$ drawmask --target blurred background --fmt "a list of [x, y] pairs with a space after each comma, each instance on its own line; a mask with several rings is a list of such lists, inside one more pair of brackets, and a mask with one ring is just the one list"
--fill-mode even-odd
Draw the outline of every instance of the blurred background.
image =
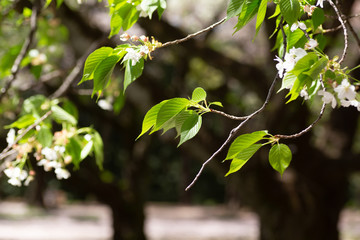
[[[268, 163], [268, 149], [258, 152], [240, 171], [224, 178], [230, 163], [220, 163], [225, 158], [226, 150], [210, 163], [192, 189], [184, 191], [206, 159], [221, 146], [230, 131], [238, 123], [218, 115], [208, 114], [204, 116], [202, 127], [197, 137], [179, 147], [175, 132], [148, 134], [135, 141], [140, 132], [143, 118], [151, 107], [163, 100], [175, 97], [189, 97], [194, 89], [200, 86], [208, 92], [208, 101], [222, 101], [226, 113], [241, 116], [251, 113], [262, 105], [276, 71], [272, 49], [275, 39], [269, 39], [275, 25], [273, 20], [267, 21], [255, 39], [255, 21], [233, 35], [236, 19], [232, 19], [214, 29], [182, 44], [157, 50], [153, 55], [153, 59], [146, 62], [143, 75], [127, 89], [126, 96], [122, 94], [123, 69], [116, 67], [111, 83], [98, 103], [91, 97], [92, 85], [90, 81], [77, 86], [81, 73], [65, 94], [79, 109], [79, 126], [92, 126], [100, 132], [104, 142], [104, 170], [100, 171], [90, 157], [81, 163], [80, 170], [70, 172], [73, 177], [59, 182], [53, 174], [37, 169], [36, 180], [27, 187], [16, 188], [8, 184], [6, 177], [0, 177], [0, 239], [59, 239], [184, 240], [227, 239], [248, 240], [313, 240], [360, 239], [360, 157], [359, 113], [354, 108], [327, 109], [323, 118], [311, 132], [297, 139], [286, 141], [293, 153], [293, 162], [282, 178]], [[88, 51], [95, 46], [115, 46], [121, 43], [118, 36], [108, 39], [109, 28], [109, 15], [106, 1], [86, 0], [80, 5], [75, 0], [65, 0], [58, 9], [55, 2], [41, 12], [34, 48], [47, 57], [39, 64], [30, 63], [22, 69], [7, 97], [2, 100], [0, 107], [0, 125], [5, 126], [16, 119], [24, 99], [35, 94], [50, 95], [56, 91], [79, 59], [88, 55]], [[167, 0], [168, 7], [160, 21], [155, 15], [152, 20], [140, 19], [139, 23], [127, 32], [131, 35], [155, 36], [161, 43], [176, 39], [211, 25], [225, 16], [228, 1], [222, 0], [175, 1]], [[298, 100], [285, 105], [286, 91], [274, 95], [265, 111], [244, 126], [241, 133], [267, 129], [273, 134], [290, 134], [302, 130], [316, 118], [321, 106], [319, 99], [312, 102]], [[1, 17], [0, 66], [3, 72], [10, 68], [20, 49], [28, 31], [28, 19], [21, 13], [33, 3], [28, 0], [21, 0], [1, 5]], [[325, 36], [329, 45], [325, 50], [331, 57], [342, 52], [343, 36], [342, 31], [332, 31]], [[351, 68], [360, 64], [360, 48], [350, 35], [349, 50], [345, 64]], [[350, 16], [360, 12], [360, 0], [341, 1], [344, 14]], [[325, 3], [327, 19], [324, 29], [336, 28], [339, 24], [329, 6]], [[7, 130], [0, 130], [1, 149], [5, 148]], [[351, 18], [356, 33], [360, 31], [359, 18]], [[273, 6], [269, 5], [268, 16], [274, 12]], [[354, 71], [354, 77], [360, 80], [359, 71]]]

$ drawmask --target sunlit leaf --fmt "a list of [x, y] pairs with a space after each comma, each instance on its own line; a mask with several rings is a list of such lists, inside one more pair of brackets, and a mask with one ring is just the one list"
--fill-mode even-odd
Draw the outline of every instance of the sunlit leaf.
[[269, 133], [265, 130], [261, 131], [259, 131], [247, 134], [244, 134], [236, 138], [230, 147], [227, 155], [225, 160], [232, 159], [234, 158], [245, 149], [249, 147], [259, 141], [263, 139], [263, 137], [267, 135]]
[[50, 147], [52, 144], [53, 135], [50, 129], [50, 128], [45, 125], [43, 125], [38, 132], [36, 137], [40, 144], [44, 147]]
[[185, 142], [189, 140], [195, 136], [197, 134], [201, 127], [202, 123], [202, 118], [201, 116], [196, 114], [197, 113], [193, 113], [190, 117], [186, 119], [186, 120], [183, 124], [180, 131], [181, 131], [180, 136], [180, 141], [178, 145], [178, 147]]
[[77, 122], [76, 118], [60, 107], [56, 105], [52, 105], [54, 106], [51, 106], [52, 114], [53, 119], [57, 121], [59, 123], [67, 122], [73, 125], [76, 125], [77, 123]]
[[204, 89], [200, 87], [199, 87], [195, 89], [192, 94], [192, 98], [191, 99], [196, 102], [204, 101], [206, 98], [206, 93]]
[[281, 12], [284, 17], [285, 21], [290, 25], [297, 21], [300, 14], [300, 5], [299, 0], [280, 0], [280, 2], [279, 4]]
[[273, 145], [269, 152], [269, 161], [271, 166], [282, 175], [286, 168], [288, 168], [292, 158], [292, 154], [291, 151], [287, 145], [283, 144], [276, 144], [274, 145]]
[[125, 69], [124, 86], [124, 90], [122, 91], [126, 92], [125, 91], [129, 85], [142, 75], [142, 74], [144, 67], [144, 60], [142, 57], [133, 67], [131, 61], [132, 60], [127, 60], [125, 65]]
[[236, 156], [232, 161], [229, 170], [225, 176], [229, 176], [228, 175], [237, 171], [241, 169], [244, 164], [261, 148], [262, 144], [254, 144], [250, 146], [242, 151], [238, 154]]

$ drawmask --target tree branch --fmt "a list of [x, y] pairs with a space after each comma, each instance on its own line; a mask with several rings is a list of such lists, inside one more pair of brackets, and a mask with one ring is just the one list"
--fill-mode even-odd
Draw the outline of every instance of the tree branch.
[[184, 191], [188, 191], [196, 182], [200, 176], [206, 165], [219, 154], [232, 139], [243, 126], [243, 125], [265, 109], [266, 105], [268, 104], [278, 78], [278, 74], [277, 74], [274, 79], [269, 89], [266, 99], [261, 107], [256, 111], [251, 114], [242, 122], [237, 126], [231, 130], [226, 140], [225, 141], [217, 151], [213, 153], [213, 155], [204, 162], [201, 167], [199, 171], [193, 180], [187, 187]]
[[339, 64], [341, 64], [344, 60], [347, 52], [348, 46], [348, 36], [347, 29], [344, 22], [343, 15], [338, 8], [332, 1], [333, 0], [327, 0], [330, 4], [334, 10], [337, 15], [339, 21], [343, 29], [344, 33], [344, 47], [342, 55], [340, 61], [339, 59]]
[[226, 18], [225, 16], [224, 18], [208, 27], [197, 32], [189, 35], [181, 39], [176, 40], [164, 43], [161, 47], [166, 47], [172, 45], [178, 44], [184, 42], [197, 36], [201, 34], [211, 30], [217, 26], [225, 22]]
[[11, 86], [17, 75], [20, 69], [20, 65], [22, 61], [26, 55], [33, 41], [35, 33], [37, 29], [37, 18], [41, 10], [41, 0], [36, 0], [33, 6], [32, 10], [32, 14], [30, 20], [30, 31], [25, 41], [19, 54], [15, 60], [15, 61], [11, 69], [11, 74], [10, 76], [5, 83], [4, 87], [0, 90], [0, 101], [5, 95]]

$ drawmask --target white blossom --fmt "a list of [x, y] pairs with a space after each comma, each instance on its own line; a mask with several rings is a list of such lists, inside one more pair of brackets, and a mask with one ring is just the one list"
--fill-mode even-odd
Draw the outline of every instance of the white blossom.
[[300, 28], [302, 30], [306, 30], [306, 25], [302, 22], [296, 21], [298, 22], [293, 23], [290, 29], [292, 31], [290, 32], [294, 32], [296, 29]]
[[90, 140], [91, 142], [92, 136], [90, 134], [86, 134], [84, 137], [85, 140], [89, 142]]
[[128, 41], [130, 39], [130, 35], [127, 33], [122, 33], [124, 34], [120, 35], [120, 40], [123, 41]]
[[9, 146], [13, 144], [15, 141], [15, 135], [16, 137], [15, 129], [10, 129], [7, 135], [6, 140]]
[[304, 100], [308, 100], [309, 98], [308, 92], [304, 89], [303, 88], [300, 92], [300, 96], [304, 98]]
[[21, 181], [25, 180], [27, 178], [28, 174], [25, 170], [23, 170], [18, 167], [11, 167], [6, 169], [5, 168], [4, 172], [7, 177], [9, 177], [8, 183], [15, 186], [21, 186]]
[[55, 151], [61, 153], [62, 155], [65, 151], [66, 150], [64, 146], [59, 145], [55, 145], [57, 146], [54, 146], [54, 149]]
[[323, 4], [324, 0], [318, 0], [316, 6], [321, 6], [319, 7], [323, 8]]
[[342, 99], [341, 102], [341, 106], [346, 107], [352, 106], [356, 107], [359, 112], [360, 110], [360, 102], [356, 100], [348, 100]]
[[149, 48], [147, 46], [143, 45], [140, 47], [140, 54], [143, 56], [148, 54], [149, 52]]
[[67, 170], [63, 168], [57, 168], [56, 167], [55, 172], [57, 179], [68, 179], [70, 176], [70, 172]]
[[55, 150], [47, 147], [46, 147], [42, 149], [41, 152], [45, 157], [47, 160], [52, 161], [57, 159], [58, 158], [57, 153]]
[[138, 61], [142, 58], [141, 54], [132, 48], [128, 48], [126, 49], [127, 53], [124, 57], [123, 60], [124, 61], [131, 60], [132, 67], [133, 66], [135, 66]]
[[[110, 111], [114, 108], [113, 107], [110, 102], [104, 99], [100, 99], [97, 104], [98, 104], [98, 106], [104, 110]], [[133, 66], [136, 64], [132, 64]]]
[[140, 17], [148, 17], [148, 15], [144, 10], [144, 6], [143, 8], [142, 4], [140, 4], [136, 6], [136, 10], [140, 12], [139, 18]]
[[338, 97], [341, 101], [343, 99], [354, 100], [356, 96], [355, 87], [349, 83], [347, 79], [343, 79], [342, 83], [333, 89], [337, 92]]
[[282, 78], [285, 70], [284, 65], [284, 63], [282, 59], [277, 56], [276, 57], [274, 60], [278, 62], [276, 65], [276, 67], [278, 71], [279, 77]]
[[277, 55], [276, 58], [274, 60], [278, 62], [276, 65], [276, 67], [278, 71], [279, 77], [282, 78], [285, 73], [290, 71], [294, 68], [296, 63], [303, 57], [306, 55], [307, 55], [307, 53], [304, 49], [300, 48], [294, 48], [293, 46], [293, 48], [289, 50], [289, 52], [285, 54], [285, 58], [283, 59], [286, 61], [282, 61]]
[[318, 46], [318, 42], [314, 39], [310, 39], [305, 45], [305, 49], [309, 50], [313, 49]]
[[334, 95], [329, 92], [323, 90], [319, 90], [318, 93], [318, 95], [324, 96], [322, 97], [322, 101], [326, 104], [332, 103], [331, 104], [332, 108], [335, 108], [337, 104], [336, 100], [334, 96]]

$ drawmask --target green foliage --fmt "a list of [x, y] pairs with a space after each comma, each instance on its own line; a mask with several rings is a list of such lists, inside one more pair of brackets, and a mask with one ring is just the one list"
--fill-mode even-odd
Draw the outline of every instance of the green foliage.
[[300, 5], [299, 0], [280, 0], [279, 6], [280, 8], [281, 13], [287, 23], [290, 25], [297, 21], [299, 17], [301, 12], [300, 9]]
[[233, 159], [231, 162], [230, 168], [228, 172], [226, 173], [225, 177], [232, 173], [233, 173], [241, 169], [242, 166], [259, 150], [262, 146], [262, 144], [253, 144], [239, 152]]
[[129, 2], [128, 0], [110, 0], [109, 4], [111, 19], [110, 23], [111, 31], [109, 37], [111, 37], [119, 33], [122, 28], [125, 31], [132, 27], [137, 21], [139, 17], [144, 16], [149, 16], [150, 20], [152, 18], [152, 14], [157, 10], [159, 16], [160, 18], [166, 7], [166, 0], [134, 0]]
[[269, 152], [269, 161], [271, 166], [282, 175], [283, 175], [283, 173], [288, 167], [290, 163], [292, 158], [292, 154], [291, 151], [287, 145], [283, 144], [278, 144], [278, 143], [273, 145]]
[[291, 96], [288, 102], [295, 100], [299, 96], [300, 92], [305, 86], [309, 89], [313, 86], [313, 81], [318, 81], [319, 75], [324, 69], [328, 63], [328, 59], [325, 57], [319, 57], [315, 52], [311, 52], [299, 60], [296, 64], [293, 70], [292, 70], [285, 75], [283, 80], [281, 89], [279, 91], [285, 88], [291, 88], [287, 96]]
[[132, 60], [127, 60], [125, 64], [125, 71], [124, 84], [123, 91], [125, 92], [128, 86], [138, 78], [141, 76], [144, 68], [144, 60], [142, 57], [133, 67], [131, 61]]
[[251, 146], [264, 138], [269, 133], [265, 130], [261, 131], [259, 131], [247, 134], [244, 134], [236, 138], [230, 146], [228, 153], [225, 160], [229, 160], [234, 158], [245, 150]]
[[[210, 110], [206, 102], [206, 91], [199, 87], [193, 91], [191, 99], [180, 98], [176, 98], [165, 100], [154, 106], [147, 112], [144, 118], [142, 126], [142, 130], [138, 138], [150, 130], [151, 130], [150, 134], [154, 132], [162, 129], [164, 133], [174, 127], [180, 139], [179, 146], [192, 138], [197, 134], [201, 127], [202, 121], [202, 114], [210, 111]], [[218, 102], [208, 104], [218, 105], [222, 104]]]

